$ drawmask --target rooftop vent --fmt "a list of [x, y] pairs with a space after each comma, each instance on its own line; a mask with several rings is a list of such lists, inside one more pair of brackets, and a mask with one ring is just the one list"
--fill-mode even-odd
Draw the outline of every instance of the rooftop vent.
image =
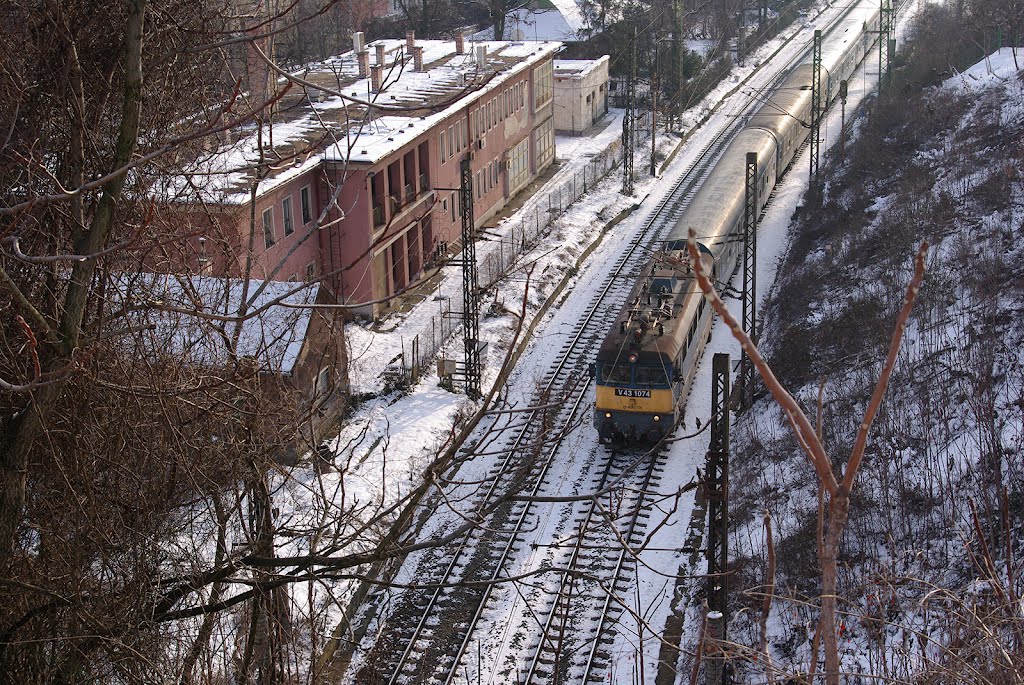
[[475, 60], [478, 68], [482, 69], [486, 67], [487, 63], [487, 50], [486, 45], [475, 45]]

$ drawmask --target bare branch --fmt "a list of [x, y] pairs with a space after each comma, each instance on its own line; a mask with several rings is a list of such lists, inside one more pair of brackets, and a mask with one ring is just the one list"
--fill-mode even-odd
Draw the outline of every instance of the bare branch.
[[[838, 484], [832, 471], [829, 459], [809, 420], [790, 393], [782, 386], [752, 340], [747, 335], [715, 290], [704, 268], [703, 262], [697, 246], [695, 232], [690, 228], [688, 240], [689, 264], [693, 269], [700, 287], [706, 298], [729, 328], [757, 369], [770, 392], [783, 409], [797, 437], [816, 471], [830, 493], [837, 491]], [[686, 265], [679, 260], [668, 257], [668, 262], [678, 265]]]
[[857, 437], [841, 485], [847, 492], [851, 490], [856, 473], [862, 460], [870, 427], [881, 404], [894, 368], [902, 337], [922, 283], [925, 271], [925, 259], [928, 247], [927, 240], [920, 246], [915, 259], [915, 271], [906, 291], [901, 309], [898, 316], [880, 378], [875, 387], [867, 410], [858, 430]]

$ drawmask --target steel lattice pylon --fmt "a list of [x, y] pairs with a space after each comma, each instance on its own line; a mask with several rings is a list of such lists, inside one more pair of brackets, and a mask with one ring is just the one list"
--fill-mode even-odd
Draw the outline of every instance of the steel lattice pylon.
[[821, 53], [821, 30], [815, 30], [814, 34], [812, 68], [812, 90], [811, 107], [809, 165], [809, 177], [812, 185], [818, 177], [820, 145], [820, 123], [822, 106], [821, 81], [822, 60]]
[[472, 172], [468, 156], [460, 162], [460, 191], [462, 228], [463, 308], [462, 314], [464, 337], [465, 365], [465, 389], [467, 396], [475, 399], [481, 397], [481, 365], [479, 343], [479, 295], [478, 276], [475, 251], [475, 238], [473, 204]]
[[728, 517], [728, 475], [729, 419], [728, 398], [730, 383], [730, 358], [728, 354], [716, 353], [713, 358], [712, 421], [710, 445], [707, 456], [706, 493], [708, 501], [708, 537], [707, 550], [708, 572], [708, 606], [710, 610], [722, 612], [723, 616], [721, 640], [726, 640], [725, 627], [728, 621], [727, 607]]
[[632, 195], [634, 188], [633, 168], [634, 164], [635, 112], [636, 46], [637, 31], [635, 27], [629, 49], [629, 60], [625, 99], [625, 109], [623, 117], [622, 145], [623, 149], [623, 174], [622, 195]]
[[881, 0], [879, 32], [879, 92], [884, 87], [891, 75], [892, 50], [894, 46], [892, 38], [894, 18], [894, 10], [889, 0]]
[[[746, 156], [745, 188], [743, 276], [742, 293], [742, 328], [752, 340], [756, 342], [756, 233], [759, 207], [757, 154], [749, 151]], [[753, 403], [754, 379], [755, 375], [752, 363], [745, 351], [741, 354], [739, 383], [740, 391], [739, 405], [748, 409]]]

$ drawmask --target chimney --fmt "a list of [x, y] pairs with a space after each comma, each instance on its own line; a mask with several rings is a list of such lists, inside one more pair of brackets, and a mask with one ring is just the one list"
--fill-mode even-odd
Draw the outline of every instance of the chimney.
[[357, 53], [358, 69], [358, 74], [359, 78], [366, 78], [369, 73], [369, 55], [368, 51], [364, 49]]
[[407, 52], [412, 52], [412, 50], [415, 45], [415, 31], [406, 31], [406, 42]]
[[365, 36], [363, 32], [354, 32], [352, 35], [353, 51], [357, 53], [363, 51], [365, 48]]
[[376, 64], [383, 66], [385, 62], [386, 56], [386, 51], [384, 43], [378, 43], [374, 45], [376, 53]]
[[378, 64], [370, 66], [371, 82], [372, 91], [376, 93], [381, 91], [383, 69], [383, 65]]
[[414, 67], [415, 71], [420, 72], [424, 71], [423, 56], [423, 52], [424, 48], [421, 46], [415, 46], [413, 49]]
[[456, 33], [455, 40], [455, 44], [456, 54], [464, 54], [465, 50], [464, 37], [463, 33], [460, 31]]
[[486, 60], [487, 50], [486, 45], [475, 45], [475, 60], [478, 68], [482, 69], [487, 66], [487, 58]]

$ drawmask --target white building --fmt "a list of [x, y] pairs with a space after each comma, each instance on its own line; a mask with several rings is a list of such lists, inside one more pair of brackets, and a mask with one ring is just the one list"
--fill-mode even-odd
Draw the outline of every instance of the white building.
[[581, 133], [602, 117], [607, 111], [607, 95], [609, 75], [609, 56], [605, 55], [595, 60], [554, 60], [554, 121], [555, 129], [560, 132]]

